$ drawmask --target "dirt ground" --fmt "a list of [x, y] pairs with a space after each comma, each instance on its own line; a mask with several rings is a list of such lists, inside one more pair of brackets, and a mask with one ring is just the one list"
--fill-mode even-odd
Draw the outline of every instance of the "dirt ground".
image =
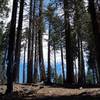
[[28, 85], [14, 84], [14, 92], [12, 94], [6, 95], [4, 94], [6, 89], [6, 86], [4, 85], [0, 85], [0, 100], [85, 100], [83, 99], [88, 100], [100, 100], [100, 88], [83, 88], [81, 87], [76, 89], [72, 89], [60, 87], [45, 86], [43, 85]]

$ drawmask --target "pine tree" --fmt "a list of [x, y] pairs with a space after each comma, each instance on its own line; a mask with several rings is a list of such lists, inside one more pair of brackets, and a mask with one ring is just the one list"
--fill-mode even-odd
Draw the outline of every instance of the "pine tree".
[[51, 84], [51, 63], [50, 60], [51, 62], [50, 56], [51, 52], [50, 51], [50, 46], [51, 42], [50, 44], [51, 40], [51, 36], [52, 26], [52, 21], [54, 14], [55, 9], [53, 8], [51, 4], [49, 4], [47, 8], [46, 15], [45, 13], [48, 23], [49, 23], [48, 27], [49, 26], [48, 39], [48, 71], [47, 76], [48, 74], [47, 79], [47, 83], [50, 84]]

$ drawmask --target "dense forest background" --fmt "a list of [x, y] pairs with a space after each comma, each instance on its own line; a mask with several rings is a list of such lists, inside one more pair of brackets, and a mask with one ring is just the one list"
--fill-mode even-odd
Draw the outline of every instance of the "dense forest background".
[[13, 91], [13, 83], [21, 83], [25, 84], [32, 83], [43, 82], [48, 85], [53, 84], [59, 84], [69, 86], [73, 86], [78, 85], [76, 86], [93, 85], [100, 85], [100, 28], [100, 0], [1, 0], [0, 3], [0, 84], [7, 84], [7, 89], [6, 93], [9, 93]]

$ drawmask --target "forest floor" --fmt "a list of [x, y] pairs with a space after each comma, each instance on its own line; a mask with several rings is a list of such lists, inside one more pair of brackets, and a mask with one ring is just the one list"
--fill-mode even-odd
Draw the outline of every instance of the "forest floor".
[[85, 99], [86, 100], [100, 100], [100, 88], [81, 88], [83, 87], [77, 88], [66, 88], [54, 86], [47, 86], [38, 84], [34, 85], [35, 84], [28, 85], [14, 84], [14, 92], [12, 94], [6, 95], [4, 94], [6, 89], [6, 86], [4, 85], [0, 85], [0, 100], [81, 100]]

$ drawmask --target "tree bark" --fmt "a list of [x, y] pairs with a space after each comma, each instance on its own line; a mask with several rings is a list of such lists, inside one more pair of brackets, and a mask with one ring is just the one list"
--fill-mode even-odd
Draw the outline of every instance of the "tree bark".
[[13, 0], [13, 4], [12, 13], [11, 21], [9, 35], [9, 43], [8, 52], [8, 56], [7, 60], [8, 58], [7, 69], [7, 88], [6, 93], [12, 93], [13, 89], [13, 76], [12, 78], [13, 74], [12, 76], [13, 69], [13, 66], [14, 62], [13, 64], [14, 58], [14, 53], [13, 55], [14, 50], [15, 40], [15, 36], [16, 22], [17, 8], [18, 4], [18, 0]]
[[82, 84], [85, 84], [86, 83], [85, 72], [85, 68], [84, 61], [83, 48], [82, 39], [81, 42], [81, 62], [82, 70], [81, 68], [82, 72], [82, 77], [83, 81]]
[[96, 18], [97, 16], [96, 15], [96, 11], [94, 3], [94, 0], [88, 0], [89, 4], [89, 10], [91, 17], [93, 29], [93, 32], [95, 39], [96, 53], [97, 64], [98, 68], [99, 76], [99, 82], [98, 82], [100, 85], [100, 43], [99, 45], [100, 41], [100, 35], [99, 26]]
[[28, 58], [27, 62], [28, 60], [27, 71], [27, 83], [32, 83], [32, 57], [31, 52], [34, 52], [30, 50], [32, 50], [32, 46], [31, 48], [32, 44], [31, 38], [32, 40], [31, 36], [32, 38], [32, 0], [30, 0], [30, 8], [29, 21], [29, 28], [28, 41]]
[[19, 18], [18, 22], [17, 35], [16, 43], [15, 52], [15, 62], [13, 70], [13, 81], [17, 81], [18, 83], [19, 79], [19, 74], [20, 60], [20, 54], [21, 44], [21, 40], [22, 28], [23, 16], [24, 4], [24, 0], [20, 0], [20, 5]]
[[48, 38], [48, 74], [47, 83], [50, 84], [51, 82], [51, 70], [50, 57], [50, 37], [51, 29], [51, 25], [49, 21], [49, 31], [48, 35], [49, 33]]
[[56, 58], [56, 54], [55, 43], [53, 44], [54, 52], [54, 61], [55, 73], [54, 75], [55, 83], [57, 82], [57, 71]]
[[64, 17], [65, 21], [65, 34], [66, 44], [65, 42], [66, 48], [66, 65], [67, 63], [66, 69], [67, 69], [66, 73], [66, 77], [67, 79], [66, 80], [68, 84], [72, 84], [74, 82], [74, 78], [73, 67], [73, 60], [71, 52], [72, 51], [71, 48], [72, 50], [71, 45], [71, 41], [70, 28], [69, 15], [68, 6], [68, 0], [67, 1], [65, 0], [64, 1], [64, 15], [65, 19]]
[[[35, 36], [35, 52], [34, 65], [34, 77], [33, 82], [36, 83], [38, 79], [38, 55], [39, 57], [38, 52], [38, 34], [36, 30]], [[39, 29], [35, 29], [37, 30]]]
[[45, 68], [43, 54], [43, 43], [42, 41], [43, 37], [43, 33], [42, 35], [43, 31], [42, 33], [43, 28], [42, 30], [43, 22], [43, 16], [42, 12], [43, 8], [43, 0], [40, 0], [39, 13], [39, 20], [40, 24], [39, 25], [38, 37], [39, 49], [39, 59], [40, 73], [40, 78], [41, 76], [40, 81], [45, 81], [46, 79], [45, 72]]
[[[60, 46], [61, 54], [61, 60], [62, 68], [63, 80], [63, 84], [65, 81], [65, 77], [64, 64], [63, 54], [63, 50], [62, 41]], [[60, 33], [61, 39], [62, 37]]]

